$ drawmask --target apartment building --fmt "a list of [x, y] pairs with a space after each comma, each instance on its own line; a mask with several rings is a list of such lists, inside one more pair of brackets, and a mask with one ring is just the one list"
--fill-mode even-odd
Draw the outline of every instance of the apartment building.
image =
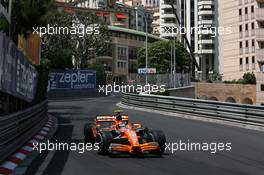
[[[177, 23], [175, 15], [173, 13], [171, 5], [168, 3], [171, 1], [167, 0], [160, 0], [160, 36], [164, 38], [168, 38], [175, 37], [173, 34], [174, 29], [179, 28], [179, 26]], [[175, 1], [175, 2], [174, 6], [176, 10], [177, 8], [178, 15], [180, 15], [180, 8], [179, 1]], [[179, 37], [179, 36], [180, 35], [176, 36]]]
[[[195, 1], [191, 0], [176, 0], [174, 4], [174, 7], [176, 11], [180, 21], [181, 25], [180, 26], [173, 12], [172, 7], [170, 3], [170, 0], [161, 0], [160, 3], [160, 35], [161, 37], [171, 39], [175, 37], [182, 41], [183, 43], [185, 42], [182, 37], [182, 32], [185, 32], [187, 35], [187, 37], [192, 46], [194, 51], [195, 35], [195, 33], [190, 30], [195, 24], [195, 15], [194, 11], [195, 5]], [[188, 30], [184, 31], [184, 28]]]
[[224, 44], [223, 54], [224, 62], [224, 79], [229, 80], [238, 79], [242, 77], [244, 73], [249, 72], [254, 72], [256, 76], [257, 80], [257, 103], [259, 104], [264, 101], [264, 0], [237, 0], [233, 1], [227, 0], [223, 0], [223, 23], [224, 27], [232, 27], [232, 35], [225, 35], [223, 40]]
[[160, 1], [158, 0], [142, 0], [142, 4], [144, 7], [151, 8], [158, 8], [160, 3]]
[[152, 27], [153, 29], [152, 34], [159, 36], [160, 34], [160, 13], [159, 9], [157, 9], [154, 11], [153, 18]]
[[218, 29], [222, 24], [222, 19], [221, 10], [222, 5], [220, 0], [196, 0], [195, 3], [195, 25], [196, 29], [195, 38], [195, 51], [196, 59], [201, 69], [197, 72], [197, 76], [201, 79], [205, 80], [210, 72], [216, 72], [223, 73], [222, 66], [222, 38], [223, 36], [218, 33]]
[[[171, 38], [176, 36], [182, 43], [186, 45], [186, 44], [182, 37], [182, 33], [185, 32], [190, 43], [193, 51], [195, 52], [197, 62], [201, 68], [201, 71], [198, 72], [198, 76], [202, 79], [206, 79], [207, 76], [210, 71], [221, 72], [222, 74], [222, 62], [221, 64], [222, 53], [221, 36], [216, 35], [214, 36], [209, 33], [202, 30], [204, 28], [210, 29], [217, 26], [221, 25], [221, 15], [218, 15], [222, 6], [218, 2], [218, 0], [176, 0], [174, 5], [181, 23], [181, 26], [177, 23], [175, 15], [173, 14], [171, 5], [169, 0], [161, 0], [160, 9], [160, 29], [161, 37], [166, 38]], [[201, 28], [201, 30], [197, 29]], [[172, 34], [176, 34], [175, 36]]]

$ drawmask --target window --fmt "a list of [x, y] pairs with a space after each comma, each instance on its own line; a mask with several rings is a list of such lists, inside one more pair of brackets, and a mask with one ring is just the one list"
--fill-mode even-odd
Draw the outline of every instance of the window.
[[245, 10], [245, 14], [248, 14], [248, 8], [246, 6]]
[[255, 41], [256, 40], [252, 39], [252, 47], [255, 47]]
[[254, 6], [251, 6], [251, 13], [254, 13]]
[[239, 16], [242, 16], [242, 9], [239, 9]]
[[249, 64], [249, 59], [250, 58], [246, 57], [246, 64]]
[[240, 43], [240, 49], [244, 48], [243, 47], [243, 43], [241, 41]]
[[255, 64], [255, 57], [253, 55], [252, 60], [252, 64]]
[[243, 30], [243, 29], [242, 25], [240, 25], [239, 30], [241, 33]]
[[243, 65], [243, 58], [240, 58], [240, 65]]
[[246, 41], [246, 47], [250, 46], [249, 45], [248, 41]]
[[255, 29], [255, 25], [254, 21], [251, 25], [251, 28], [254, 29]]
[[260, 49], [264, 49], [264, 42], [261, 42], [260, 45]]
[[264, 84], [261, 84], [261, 91], [264, 91]]
[[245, 25], [245, 30], [248, 31], [248, 24]]

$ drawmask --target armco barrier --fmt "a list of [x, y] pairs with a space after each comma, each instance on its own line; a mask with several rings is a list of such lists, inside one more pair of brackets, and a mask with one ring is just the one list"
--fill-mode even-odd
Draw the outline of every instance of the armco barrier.
[[130, 94], [124, 93], [122, 96], [122, 104], [132, 106], [151, 109], [155, 110], [171, 112], [188, 114], [195, 115], [200, 117], [204, 117], [222, 120], [251, 125], [258, 126], [264, 126], [264, 106], [248, 105], [231, 103], [211, 101], [192, 99], [174, 97], [170, 97], [150, 95], [146, 95]]
[[0, 162], [7, 158], [7, 157], [25, 144], [32, 137], [41, 129], [46, 122], [48, 118], [47, 117], [48, 103], [49, 102], [45, 101], [44, 102], [22, 111], [5, 116], [1, 116], [0, 119]]

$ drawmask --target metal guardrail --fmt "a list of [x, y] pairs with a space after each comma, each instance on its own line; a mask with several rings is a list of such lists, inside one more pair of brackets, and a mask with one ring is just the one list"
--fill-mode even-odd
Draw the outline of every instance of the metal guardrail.
[[25, 144], [31, 138], [42, 128], [47, 120], [48, 101], [45, 101], [25, 110], [5, 116], [1, 116], [0, 119], [0, 163], [4, 160], [10, 155]]
[[264, 127], [264, 106], [248, 105], [231, 103], [211, 101], [192, 99], [174, 97], [170, 97], [151, 95], [146, 95], [130, 94], [124, 93], [122, 96], [122, 104], [128, 105], [130, 106], [141, 107], [156, 110], [162, 111], [179, 113], [195, 115], [202, 117], [211, 118], [221, 120], [229, 121], [238, 123]]

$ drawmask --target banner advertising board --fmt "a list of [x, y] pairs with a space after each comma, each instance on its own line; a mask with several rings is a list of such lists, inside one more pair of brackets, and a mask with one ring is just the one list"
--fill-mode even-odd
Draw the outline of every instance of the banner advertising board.
[[29, 61], [25, 58], [21, 51], [19, 51], [15, 44], [6, 36], [0, 32], [0, 90], [1, 92], [9, 94], [26, 101], [29, 102], [33, 101], [35, 96], [37, 83], [37, 72], [33, 65], [31, 65]]
[[67, 69], [69, 70], [55, 71], [50, 72], [49, 79], [49, 90], [57, 90], [76, 89], [96, 89], [96, 71], [83, 69]]

